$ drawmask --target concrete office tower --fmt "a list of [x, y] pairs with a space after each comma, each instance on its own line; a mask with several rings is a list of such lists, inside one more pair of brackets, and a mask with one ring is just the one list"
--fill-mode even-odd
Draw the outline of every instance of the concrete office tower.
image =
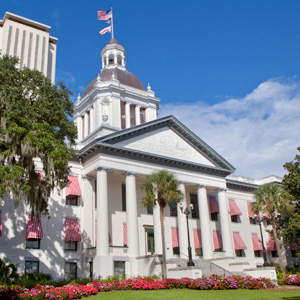
[[13, 56], [17, 56], [19, 59], [19, 68], [28, 67], [37, 70], [41, 72], [50, 79], [53, 84], [55, 81], [56, 47], [57, 38], [49, 36], [49, 32], [51, 27], [47, 25], [7, 12], [2, 20], [0, 20], [0, 56], [6, 54]]

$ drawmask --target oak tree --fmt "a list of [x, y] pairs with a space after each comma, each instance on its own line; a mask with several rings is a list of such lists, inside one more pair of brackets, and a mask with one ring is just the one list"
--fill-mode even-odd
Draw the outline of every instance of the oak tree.
[[[13, 198], [16, 206], [24, 199], [31, 207], [31, 213], [37, 215], [48, 213], [47, 207], [50, 195], [55, 187], [62, 188], [66, 186], [69, 170], [68, 161], [75, 155], [74, 146], [77, 133], [77, 129], [72, 120], [73, 104], [68, 97], [72, 94], [62, 82], [55, 85], [46, 77], [38, 71], [25, 68], [20, 70], [16, 66], [19, 60], [14, 57], [3, 56], [0, 60], [0, 202], [6, 193]], [[38, 160], [42, 163], [43, 177], [36, 170]]]

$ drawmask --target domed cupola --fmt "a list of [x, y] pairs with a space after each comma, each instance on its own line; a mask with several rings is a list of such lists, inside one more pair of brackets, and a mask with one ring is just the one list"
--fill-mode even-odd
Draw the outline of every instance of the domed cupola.
[[126, 70], [126, 62], [125, 60], [126, 54], [125, 50], [123, 46], [118, 44], [117, 40], [113, 39], [111, 39], [109, 43], [105, 46], [101, 52], [102, 60], [102, 69], [108, 69], [117, 68], [122, 70]]
[[86, 88], [82, 96], [77, 98], [74, 111], [74, 120], [78, 128], [78, 133], [77, 148], [79, 149], [87, 145], [93, 140], [101, 136], [132, 127], [151, 121], [157, 118], [157, 111], [159, 108], [159, 99], [156, 97], [149, 84], [146, 91], [143, 84], [137, 76], [126, 70], [126, 53], [124, 47], [118, 43], [114, 38], [101, 50], [102, 64], [102, 68], [100, 73], [90, 83]]

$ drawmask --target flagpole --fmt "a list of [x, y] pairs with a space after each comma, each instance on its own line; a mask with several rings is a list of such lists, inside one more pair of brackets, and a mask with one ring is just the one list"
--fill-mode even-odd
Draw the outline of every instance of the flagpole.
[[113, 20], [113, 9], [111, 6], [111, 10], [112, 14], [111, 19], [112, 33], [112, 39], [114, 39], [114, 33]]

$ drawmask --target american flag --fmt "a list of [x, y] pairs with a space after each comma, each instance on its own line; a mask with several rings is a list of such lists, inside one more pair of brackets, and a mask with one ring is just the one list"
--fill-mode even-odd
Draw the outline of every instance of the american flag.
[[112, 16], [112, 11], [110, 10], [111, 11], [103, 10], [98, 10], [98, 20], [107, 20], [111, 18]]

